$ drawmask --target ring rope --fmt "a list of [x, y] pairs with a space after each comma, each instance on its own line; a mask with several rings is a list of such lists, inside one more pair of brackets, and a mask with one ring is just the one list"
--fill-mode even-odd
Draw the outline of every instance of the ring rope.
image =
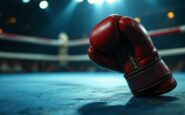
[[[65, 58], [61, 56], [52, 55], [40, 54], [24, 53], [7, 52], [2, 52], [1, 50], [0, 55], [1, 58], [14, 59], [30, 60], [34, 60], [49, 61], [61, 61], [61, 59], [68, 61], [89, 61], [89, 59], [88, 55], [84, 54], [85, 55], [68, 55], [67, 58]], [[171, 49], [159, 50], [159, 54], [163, 57], [170, 56], [180, 55], [185, 54], [185, 47], [181, 48], [177, 48]]]
[[[152, 37], [159, 37], [159, 36], [172, 34], [179, 33], [184, 33], [185, 31], [185, 25], [181, 25], [183, 26], [172, 27], [163, 29], [152, 30], [148, 31], [149, 35]], [[72, 47], [76, 46], [85, 45], [89, 44], [89, 38], [82, 38], [84, 39], [77, 40], [73, 40], [69, 41], [69, 42], [68, 46]]]
[[[52, 38], [52, 40], [48, 38], [38, 38], [26, 36], [19, 35], [13, 34], [4, 33], [6, 34], [0, 34], [0, 39], [5, 40], [13, 41], [18, 42], [22, 42], [38, 44], [44, 45], [59, 46], [64, 45], [63, 41], [59, 39], [60, 40], [53, 40]], [[148, 32], [151, 37], [156, 37], [164, 35], [173, 34], [178, 33], [185, 32], [185, 25], [183, 25], [181, 26], [173, 27], [169, 28], [153, 30], [149, 31]], [[69, 41], [68, 46], [68, 47], [72, 47], [77, 46], [85, 45], [89, 44], [89, 38], [81, 38], [83, 39], [71, 40]]]
[[[85, 45], [89, 44], [89, 38], [88, 38], [73, 40], [70, 41], [65, 43], [65, 39], [54, 40], [41, 38], [37, 38], [19, 35], [11, 34], [0, 34], [0, 40], [6, 40], [18, 42], [22, 42], [38, 44], [42, 45], [59, 46], [62, 48], [61, 46], [69, 47]], [[89, 60], [88, 55], [65, 55], [65, 57], [62, 53], [62, 55], [52, 55], [42, 54], [24, 53], [6, 52], [0, 51], [0, 58], [15, 59], [31, 60], [35, 60], [54, 61], [87, 61]], [[152, 37], [154, 37], [171, 34], [183, 32], [185, 32], [185, 25], [180, 26], [176, 27], [161, 29], [149, 31], [149, 35]], [[164, 57], [167, 56], [171, 56], [185, 54], [185, 47], [183, 48], [177, 48], [171, 49], [159, 50], [159, 54]]]
[[53, 40], [46, 38], [39, 38], [27, 36], [13, 34], [3, 33], [5, 34], [0, 34], [0, 40], [5, 40], [17, 42], [31, 43], [35, 44], [44, 45], [56, 46], [60, 46], [64, 44], [62, 40]]

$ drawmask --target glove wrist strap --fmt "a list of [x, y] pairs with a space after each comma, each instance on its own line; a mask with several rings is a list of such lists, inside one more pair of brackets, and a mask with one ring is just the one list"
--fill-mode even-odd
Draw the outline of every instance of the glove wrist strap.
[[125, 77], [132, 92], [133, 93], [138, 93], [144, 91], [157, 85], [163, 82], [168, 79], [168, 78], [172, 76], [170, 75], [170, 71], [166, 65], [161, 58], [158, 58], [156, 59], [148, 65], [135, 73], [127, 75], [125, 75]]

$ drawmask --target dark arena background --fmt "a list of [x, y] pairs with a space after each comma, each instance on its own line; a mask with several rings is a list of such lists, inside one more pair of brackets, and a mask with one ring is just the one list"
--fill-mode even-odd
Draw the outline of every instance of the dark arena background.
[[[0, 3], [0, 115], [137, 115], [185, 115], [185, 0], [1, 0]], [[87, 55], [87, 51], [89, 46], [89, 36], [92, 29], [95, 25], [103, 19], [112, 14], [117, 14], [131, 17], [145, 26], [160, 55], [173, 73], [174, 78], [176, 79], [178, 84], [176, 88], [170, 92], [160, 96], [154, 97], [134, 97], [130, 91], [123, 74], [102, 68], [91, 61]]]

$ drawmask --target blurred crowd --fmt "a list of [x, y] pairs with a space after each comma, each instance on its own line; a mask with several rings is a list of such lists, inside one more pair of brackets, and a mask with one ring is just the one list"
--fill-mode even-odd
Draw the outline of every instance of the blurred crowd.
[[[0, 59], [0, 73], [27, 73], [44, 72], [100, 72], [111, 71], [98, 66], [95, 64], [91, 62], [80, 62], [80, 65], [79, 62], [75, 62], [66, 64], [67, 65], [62, 65], [57, 62], [39, 61], [30, 61], [18, 60], [14, 60]], [[171, 70], [171, 71], [176, 72], [184, 72], [185, 70], [185, 60], [178, 60], [177, 62], [173, 63], [171, 63], [167, 62], [167, 64]]]
[[17, 60], [13, 60], [1, 59], [0, 62], [0, 73], [27, 73], [44, 72], [87, 72], [104, 71], [109, 71], [101, 68], [96, 66], [97, 65], [91, 64], [85, 63], [85, 62], [79, 65], [79, 63], [69, 63], [66, 65], [62, 65], [57, 62], [39, 61], [29, 61]]
[[57, 66], [55, 64], [51, 63], [44, 62], [30, 61], [13, 60], [1, 60], [0, 63], [0, 73], [20, 73], [35, 72], [51, 72], [56, 70], [57, 68]]

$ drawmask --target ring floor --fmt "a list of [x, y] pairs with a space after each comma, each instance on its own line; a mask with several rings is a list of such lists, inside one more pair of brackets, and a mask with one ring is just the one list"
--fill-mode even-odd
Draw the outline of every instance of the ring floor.
[[0, 115], [133, 115], [165, 115], [185, 115], [185, 73], [175, 73], [174, 76], [178, 83], [177, 87], [171, 92], [161, 96], [157, 97], [147, 97], [139, 98], [133, 97], [129, 90], [125, 80], [121, 74], [115, 73], [37, 73], [33, 74], [18, 74], [0, 75]]

